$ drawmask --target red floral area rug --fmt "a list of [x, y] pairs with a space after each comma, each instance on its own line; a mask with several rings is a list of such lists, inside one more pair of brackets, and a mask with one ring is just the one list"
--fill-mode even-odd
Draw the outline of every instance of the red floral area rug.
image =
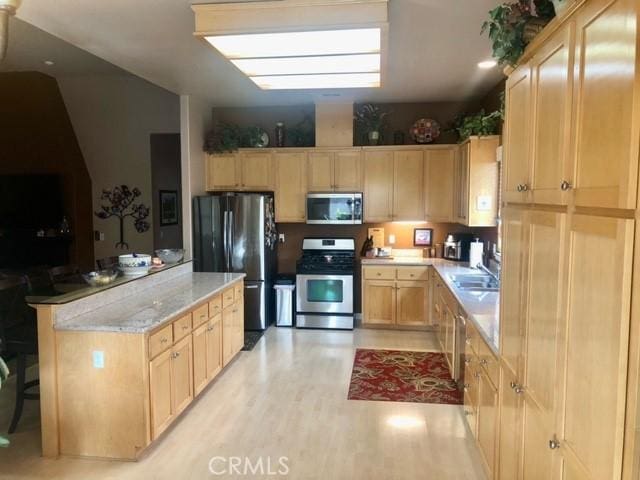
[[455, 382], [451, 379], [444, 353], [364, 349], [357, 349], [355, 356], [348, 396], [349, 400], [363, 400], [409, 402], [444, 404], [451, 404], [458, 405], [463, 403], [463, 394], [457, 387]]

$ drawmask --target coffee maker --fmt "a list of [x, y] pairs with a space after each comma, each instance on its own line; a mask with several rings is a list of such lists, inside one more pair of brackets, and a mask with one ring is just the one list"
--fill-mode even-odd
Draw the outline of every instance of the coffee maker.
[[457, 261], [469, 261], [469, 253], [470, 245], [474, 237], [474, 234], [460, 233], [449, 233], [444, 243], [443, 256], [446, 259]]

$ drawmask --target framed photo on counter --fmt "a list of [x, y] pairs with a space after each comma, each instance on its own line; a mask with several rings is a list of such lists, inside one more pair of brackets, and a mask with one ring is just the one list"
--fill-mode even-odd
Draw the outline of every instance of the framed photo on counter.
[[432, 245], [433, 229], [425, 228], [414, 228], [414, 246], [419, 246], [424, 247]]

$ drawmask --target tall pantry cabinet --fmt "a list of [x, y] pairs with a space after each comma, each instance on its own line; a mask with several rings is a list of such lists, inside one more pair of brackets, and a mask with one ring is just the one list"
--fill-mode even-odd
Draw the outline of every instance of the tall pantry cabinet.
[[640, 349], [640, 281], [632, 279], [640, 275], [637, 195], [640, 134], [640, 84], [638, 46], [638, 2], [634, 0], [576, 0], [561, 17], [554, 19], [535, 39], [507, 80], [503, 186], [504, 213], [503, 273], [501, 307], [501, 355], [499, 479], [564, 480], [640, 479], [640, 418], [638, 414]]

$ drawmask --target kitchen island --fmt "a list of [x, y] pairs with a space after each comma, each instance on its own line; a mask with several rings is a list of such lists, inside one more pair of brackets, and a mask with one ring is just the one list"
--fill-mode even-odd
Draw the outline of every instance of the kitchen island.
[[42, 442], [43, 455], [49, 457], [62, 455], [134, 460], [186, 409], [193, 400], [234, 357], [244, 345], [243, 274], [221, 273], [194, 273], [189, 262], [112, 288], [87, 290], [85, 297], [75, 293], [72, 300], [65, 303], [60, 297], [30, 299], [38, 314], [38, 329]]

